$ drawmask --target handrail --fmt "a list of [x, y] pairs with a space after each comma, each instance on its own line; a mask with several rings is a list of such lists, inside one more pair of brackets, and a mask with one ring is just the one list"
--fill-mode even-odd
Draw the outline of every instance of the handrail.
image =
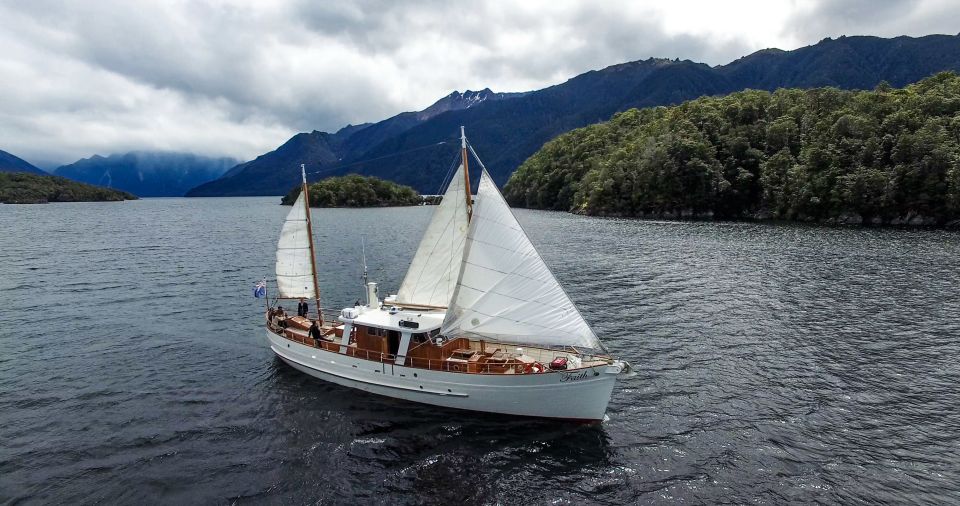
[[[452, 361], [445, 359], [427, 359], [415, 357], [408, 357], [405, 366], [409, 361], [409, 367], [423, 369], [474, 374], [504, 374], [507, 369], [514, 368], [516, 374], [528, 374], [527, 367], [533, 365], [528, 363], [514, 359], [496, 363], [471, 364], [468, 362]], [[540, 373], [557, 372], [545, 367]], [[497, 369], [494, 373], [493, 369]]]
[[[431, 359], [406, 356], [401, 365], [418, 369], [435, 370], [472, 374], [505, 374], [507, 370], [514, 368], [514, 374], [529, 374], [534, 372], [529, 369], [533, 364], [512, 358], [508, 358], [501, 362], [472, 363], [458, 360], [440, 359]], [[287, 333], [285, 328], [274, 325], [272, 321], [268, 321], [268, 328], [279, 336], [311, 347], [339, 353], [341, 343], [321, 339], [318, 347], [309, 336], [302, 337], [297, 333]], [[395, 363], [397, 356], [393, 354], [385, 353], [375, 350], [359, 349], [355, 347], [347, 347], [346, 355], [382, 363]], [[536, 373], [552, 373], [589, 368], [594, 366], [579, 367], [575, 369], [555, 370], [550, 369], [546, 364], [540, 363], [543, 369]], [[582, 361], [604, 361], [606, 357], [578, 354]]]

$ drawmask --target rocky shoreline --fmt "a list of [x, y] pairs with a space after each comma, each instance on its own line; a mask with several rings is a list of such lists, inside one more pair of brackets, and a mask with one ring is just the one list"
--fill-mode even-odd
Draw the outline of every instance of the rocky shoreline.
[[719, 216], [712, 211], [695, 211], [691, 209], [642, 212], [637, 214], [607, 213], [587, 213], [573, 210], [574, 214], [597, 217], [678, 221], [731, 221], [814, 224], [829, 226], [894, 227], [905, 228], [940, 228], [950, 230], [960, 230], [960, 219], [942, 221], [932, 217], [909, 211], [906, 215], [891, 217], [872, 216], [866, 218], [855, 212], [845, 213], [835, 217], [823, 218], [800, 215], [790, 218], [778, 217], [767, 211], [762, 211], [750, 214], [737, 216]]

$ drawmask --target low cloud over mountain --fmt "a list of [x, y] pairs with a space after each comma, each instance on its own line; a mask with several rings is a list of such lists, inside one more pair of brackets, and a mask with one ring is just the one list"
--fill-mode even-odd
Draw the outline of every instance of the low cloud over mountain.
[[379, 0], [339, 3], [292, 0], [280, 2], [124, 2], [116, 0], [73, 2], [43, 0], [32, 2], [0, 2], [0, 68], [8, 78], [0, 81], [0, 136], [5, 148], [28, 159], [60, 164], [93, 154], [145, 150], [177, 151], [249, 159], [278, 145], [298, 131], [329, 131], [421, 109], [453, 90], [492, 88], [501, 92], [540, 89], [588, 70], [650, 57], [690, 59], [716, 65], [765, 47], [796, 48], [829, 36], [868, 34], [887, 36], [957, 32], [960, 4], [938, 0], [896, 2], [836, 1], [658, 2], [576, 3], [536, 0], [529, 2], [395, 2]]

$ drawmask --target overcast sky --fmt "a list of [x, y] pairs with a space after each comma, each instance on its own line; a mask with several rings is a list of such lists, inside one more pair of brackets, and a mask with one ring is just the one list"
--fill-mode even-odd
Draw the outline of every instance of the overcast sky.
[[335, 130], [347, 124], [376, 121], [406, 110], [419, 110], [452, 91], [489, 87], [495, 91], [524, 91], [558, 83], [585, 71], [648, 57], [682, 58], [717, 65], [769, 46], [792, 50], [830, 36], [866, 34], [886, 36], [960, 32], [960, 3], [955, 0], [875, 1], [710, 1], [666, 0], [625, 2], [544, 0], [459, 2], [451, 1], [261, 1], [97, 0], [69, 2], [38, 0], [0, 0], [0, 148], [47, 168], [83, 157], [141, 149], [186, 151], [248, 159], [278, 146], [297, 131]]

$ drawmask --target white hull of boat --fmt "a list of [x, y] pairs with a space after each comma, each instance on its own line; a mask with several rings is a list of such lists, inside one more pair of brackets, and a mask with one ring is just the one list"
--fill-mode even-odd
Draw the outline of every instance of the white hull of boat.
[[311, 376], [340, 385], [389, 397], [451, 408], [512, 415], [590, 421], [603, 420], [617, 376], [623, 368], [622, 363], [568, 371], [514, 375], [506, 374], [471, 374], [414, 368], [362, 359], [303, 345], [281, 337], [268, 330], [266, 334], [272, 351], [287, 364]]

